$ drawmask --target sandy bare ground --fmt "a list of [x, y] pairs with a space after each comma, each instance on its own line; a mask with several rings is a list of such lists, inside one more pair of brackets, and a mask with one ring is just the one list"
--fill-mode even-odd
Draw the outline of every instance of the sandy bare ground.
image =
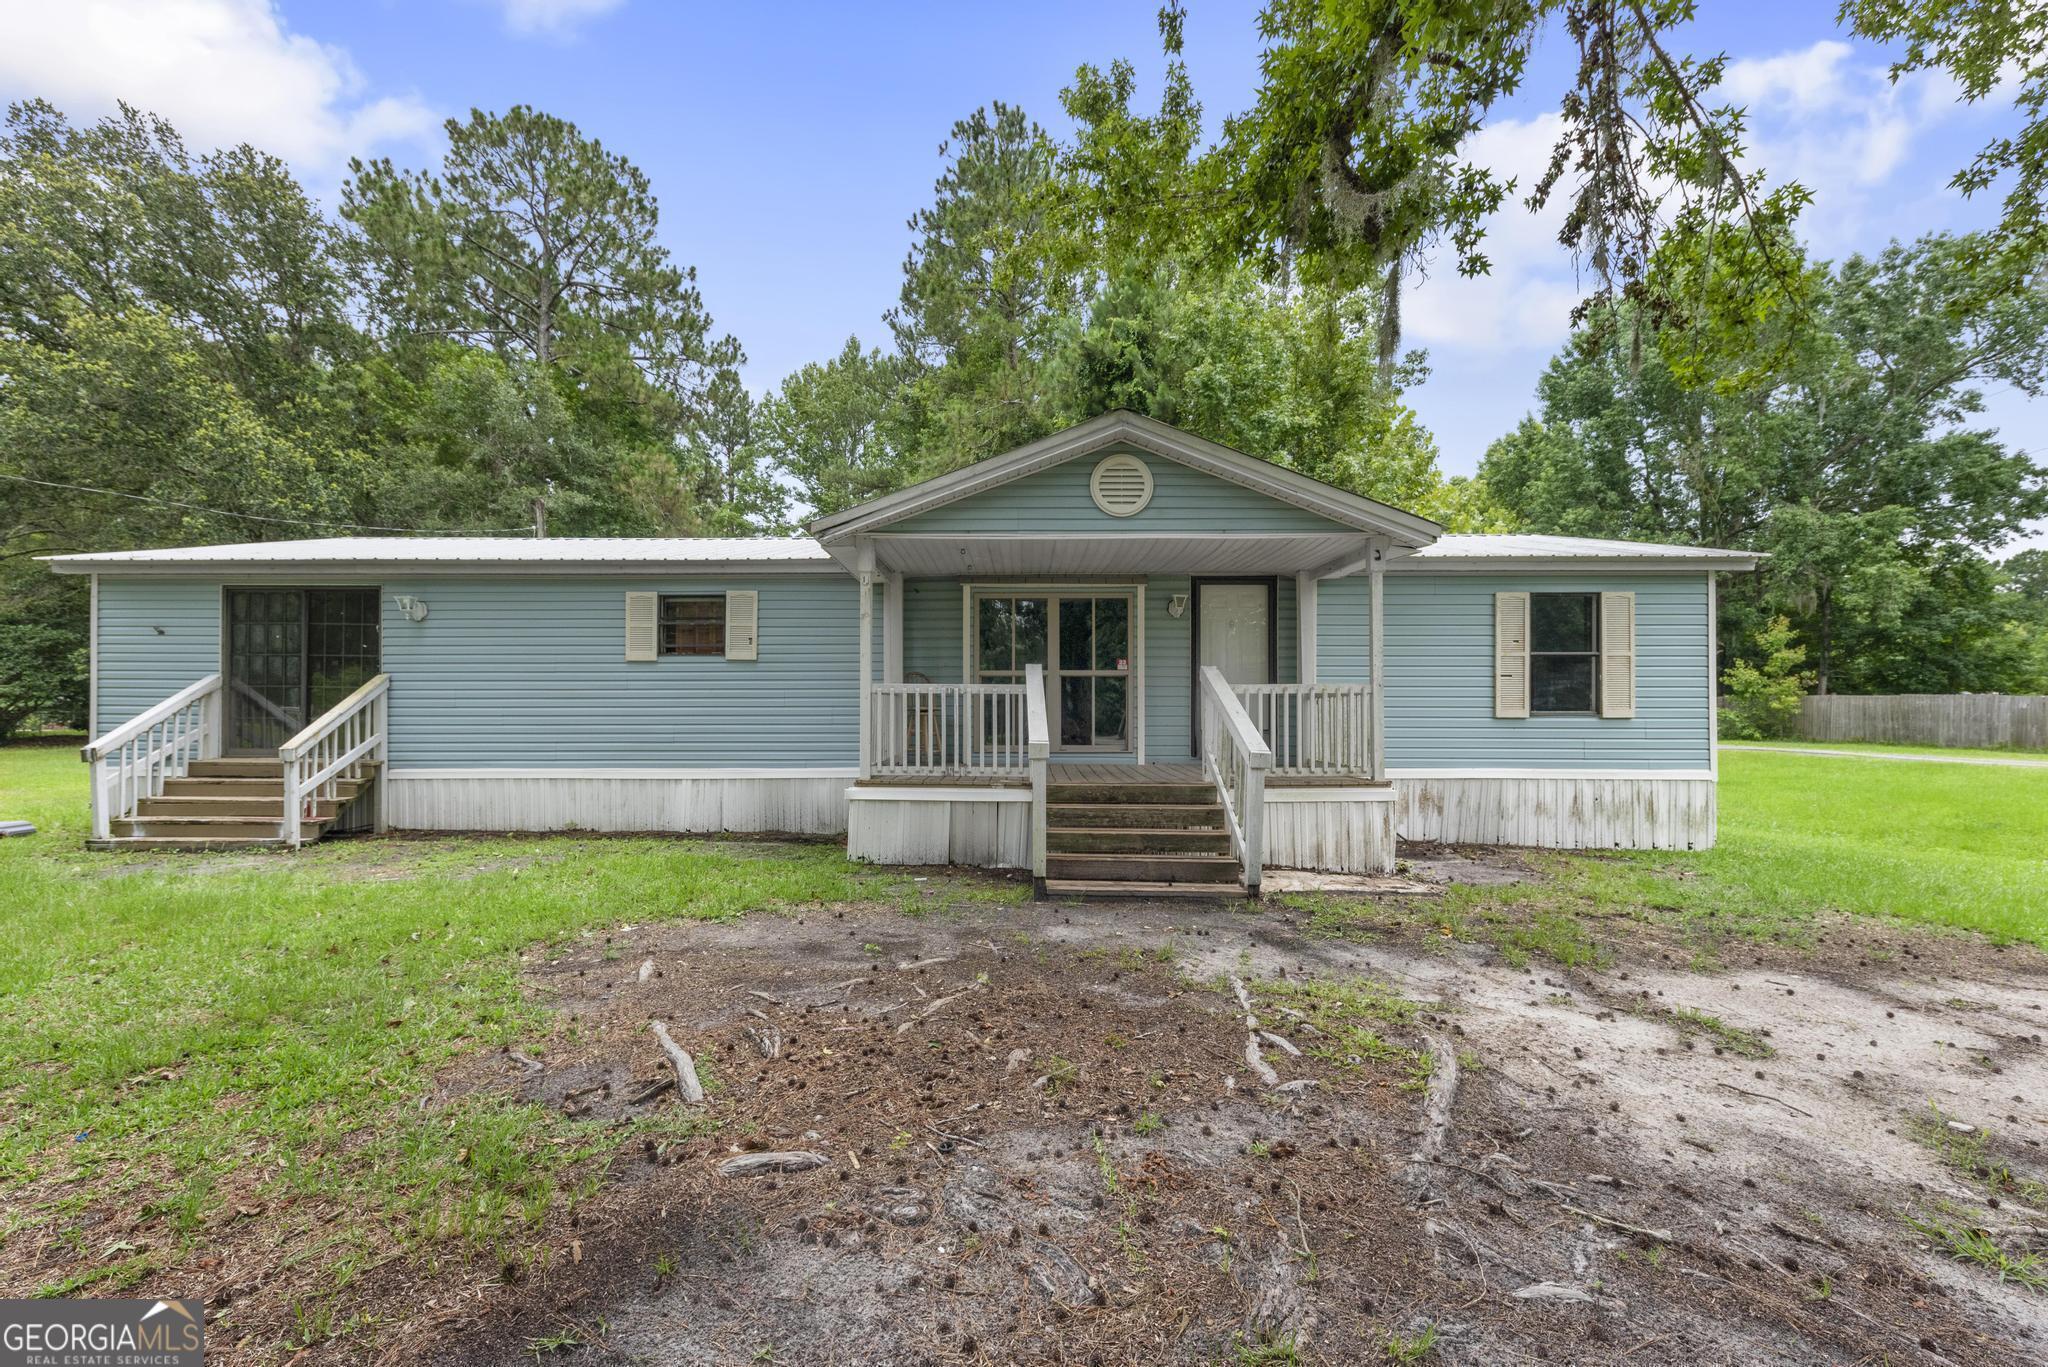
[[[659, 1017], [702, 1064], [711, 1084], [703, 1128], [623, 1154], [605, 1192], [555, 1233], [544, 1268], [501, 1275], [473, 1267], [366, 1284], [384, 1361], [865, 1363], [1395, 1360], [1465, 1363], [2013, 1363], [2048, 1359], [2048, 1295], [1951, 1257], [1905, 1219], [1986, 1231], [2014, 1257], [2045, 1245], [2038, 1184], [2048, 1170], [2048, 961], [2031, 951], [1841, 923], [1811, 952], [1734, 941], [1714, 971], [1691, 971], [1689, 950], [1632, 926], [1599, 970], [1511, 965], [1496, 948], [1445, 940], [1411, 897], [1368, 935], [1312, 935], [1303, 912], [1162, 904], [992, 907], [918, 918], [855, 908], [628, 930], [529, 973], [560, 1022], [539, 1072], [503, 1056], [476, 1059], [444, 1081], [448, 1096], [500, 1092], [605, 1119], [665, 1108], [684, 1119], [646, 1022]], [[822, 1155], [810, 1171], [727, 1178], [720, 1163], [767, 1150]], [[1262, 1030], [1258, 1077], [1230, 977], [1246, 983]]]

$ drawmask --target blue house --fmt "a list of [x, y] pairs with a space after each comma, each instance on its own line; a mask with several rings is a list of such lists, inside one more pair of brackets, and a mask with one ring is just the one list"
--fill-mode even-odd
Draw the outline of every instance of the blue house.
[[1267, 867], [1369, 872], [1392, 868], [1396, 839], [1603, 848], [1704, 848], [1715, 838], [1715, 575], [1755, 568], [1749, 552], [1550, 537], [1446, 535], [1431, 521], [1122, 411], [813, 523], [810, 537], [781, 539], [353, 538], [53, 556], [56, 572], [92, 576], [90, 762], [96, 844], [302, 843], [333, 829], [843, 833], [854, 859], [1028, 868], [1053, 891], [1256, 891]]

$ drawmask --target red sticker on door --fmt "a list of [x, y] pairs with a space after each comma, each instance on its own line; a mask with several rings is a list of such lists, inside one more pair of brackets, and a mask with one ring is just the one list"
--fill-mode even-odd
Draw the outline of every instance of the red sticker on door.
[[1116, 665], [1117, 671], [1126, 671], [1129, 667], [1128, 660], [1123, 658], [1118, 658]]

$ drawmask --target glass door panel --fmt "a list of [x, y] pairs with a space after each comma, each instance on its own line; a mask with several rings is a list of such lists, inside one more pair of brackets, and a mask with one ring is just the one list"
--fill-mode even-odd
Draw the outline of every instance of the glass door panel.
[[1057, 749], [1120, 751], [1129, 749], [1130, 637], [1131, 595], [1101, 596], [977, 596], [975, 611], [975, 678], [988, 683], [1022, 682], [1027, 664], [1045, 666], [1049, 708]]
[[229, 593], [229, 655], [226, 752], [233, 754], [271, 753], [305, 726], [303, 597], [297, 590], [235, 589]]
[[377, 589], [297, 589], [235, 588], [228, 593], [226, 754], [268, 755], [378, 672], [380, 665], [380, 595]]
[[379, 592], [375, 589], [308, 590], [306, 594], [307, 639], [308, 717], [317, 718], [350, 695], [380, 670]]

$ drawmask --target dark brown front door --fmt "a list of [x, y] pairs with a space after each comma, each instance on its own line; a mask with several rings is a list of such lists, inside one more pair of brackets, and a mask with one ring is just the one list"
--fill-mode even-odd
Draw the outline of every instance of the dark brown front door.
[[378, 589], [231, 588], [228, 592], [226, 753], [238, 755], [269, 754], [379, 671], [380, 658]]

